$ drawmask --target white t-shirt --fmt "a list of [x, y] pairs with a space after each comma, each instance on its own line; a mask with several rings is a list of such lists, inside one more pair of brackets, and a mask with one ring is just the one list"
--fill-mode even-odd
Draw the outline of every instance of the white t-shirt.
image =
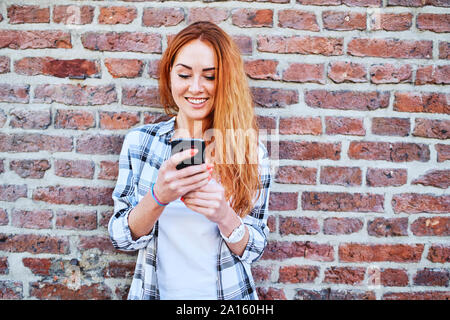
[[157, 258], [157, 275], [161, 299], [172, 300], [186, 299], [217, 300], [217, 262], [220, 240], [218, 225], [210, 221], [201, 214], [187, 208], [182, 200], [178, 199], [167, 205], [159, 219]]

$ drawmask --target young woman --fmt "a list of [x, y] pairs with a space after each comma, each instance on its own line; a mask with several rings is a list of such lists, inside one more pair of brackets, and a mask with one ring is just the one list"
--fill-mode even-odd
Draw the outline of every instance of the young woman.
[[[161, 59], [159, 87], [162, 103], [167, 114], [172, 115], [170, 120], [133, 129], [126, 135], [119, 161], [119, 175], [113, 195], [115, 205], [108, 229], [113, 244], [117, 249], [129, 251], [139, 250], [135, 272], [127, 299], [258, 299], [249, 264], [260, 258], [266, 245], [270, 173], [267, 151], [257, 138], [257, 130], [251, 96], [239, 49], [230, 37], [214, 23], [196, 22], [181, 30], [170, 42]], [[171, 155], [170, 141], [177, 138], [200, 138], [205, 140], [211, 153], [206, 156], [206, 163], [176, 169], [177, 164], [201, 151], [193, 149]]]

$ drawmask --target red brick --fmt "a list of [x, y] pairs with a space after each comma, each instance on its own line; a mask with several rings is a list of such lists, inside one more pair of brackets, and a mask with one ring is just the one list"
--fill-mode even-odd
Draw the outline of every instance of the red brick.
[[255, 282], [261, 282], [270, 280], [272, 269], [271, 267], [266, 267], [258, 265], [254, 266], [255, 265], [252, 265], [251, 270]]
[[426, 30], [438, 33], [443, 33], [450, 32], [450, 14], [440, 14], [424, 13], [420, 13], [417, 17], [416, 25], [419, 30]]
[[362, 181], [362, 170], [358, 167], [342, 167], [326, 166], [322, 166], [320, 174], [320, 183], [323, 184], [333, 185], [350, 186], [356, 186], [361, 185]]
[[81, 285], [80, 289], [74, 290], [64, 285], [59, 283], [33, 282], [30, 285], [30, 296], [38, 299], [61, 300], [109, 300], [113, 298], [111, 290], [107, 285], [103, 284], [96, 283], [88, 285]]
[[291, 117], [289, 118], [280, 118], [279, 132], [283, 135], [287, 134], [288, 135], [292, 134], [297, 135], [308, 135], [306, 134], [315, 135], [320, 135], [322, 132], [322, 126], [320, 117]]
[[408, 30], [412, 27], [412, 22], [413, 14], [408, 12], [409, 13], [398, 13], [400, 14], [392, 13], [375, 13], [371, 15], [370, 20], [371, 26], [371, 30], [398, 31], [403, 31]]
[[253, 51], [253, 46], [252, 41], [253, 43], [252, 37], [245, 36], [241, 36], [237, 35], [238, 36], [232, 36], [233, 42], [234, 40], [240, 50], [242, 55], [252, 55]]
[[74, 160], [56, 159], [54, 162], [55, 170], [55, 175], [63, 177], [76, 178], [89, 179], [93, 179], [95, 167], [94, 162], [89, 160]]
[[367, 74], [366, 67], [362, 64], [350, 62], [336, 61], [338, 62], [333, 62], [329, 64], [328, 77], [332, 80], [337, 83], [350, 82], [359, 83], [363, 82], [367, 82]]
[[297, 209], [298, 197], [298, 193], [294, 192], [272, 192], [270, 193], [269, 202], [269, 210], [275, 210], [279, 211], [290, 210], [295, 210]]
[[254, 101], [257, 106], [262, 107], [271, 108], [284, 107], [295, 104], [299, 102], [299, 98], [297, 90], [284, 89], [270, 88], [258, 88], [252, 87], [251, 91]]
[[14, 134], [10, 135], [6, 134], [0, 134], [0, 152], [35, 152], [39, 151], [62, 152], [72, 151], [73, 147], [72, 138], [70, 137], [55, 136], [38, 134], [33, 134]]
[[19, 228], [44, 229], [52, 229], [52, 224], [53, 212], [50, 210], [38, 210], [32, 211], [20, 210], [14, 209], [11, 214], [12, 218], [12, 225]]
[[82, 251], [86, 250], [97, 249], [101, 251], [102, 252], [111, 253], [109, 254], [117, 253], [117, 251], [112, 244], [110, 238], [107, 236], [80, 236], [79, 239], [79, 249]]
[[115, 212], [111, 209], [112, 210], [108, 210], [100, 212], [99, 228], [100, 227], [101, 227], [105, 229], [109, 228], [108, 227], [109, 221], [111, 217], [114, 213]]
[[98, 175], [98, 179], [109, 180], [116, 180], [118, 176], [118, 172], [119, 168], [118, 161], [101, 161], [100, 164], [100, 171]]
[[81, 35], [81, 42], [86, 49], [100, 51], [127, 52], [158, 53], [162, 53], [161, 39], [161, 35], [154, 33], [130, 32], [109, 32], [105, 33], [93, 32], [88, 32]]
[[103, 270], [103, 276], [106, 278], [124, 278], [128, 279], [133, 276], [136, 263], [135, 262], [117, 261], [112, 261], [108, 263], [108, 264]]
[[373, 117], [372, 120], [372, 125], [371, 129], [373, 134], [379, 135], [390, 136], [408, 136], [410, 132], [410, 118], [397, 118], [377, 117]]
[[51, 122], [51, 117], [50, 110], [39, 111], [35, 111], [22, 109], [14, 109], [10, 111], [11, 119], [9, 124], [11, 128], [34, 129], [46, 129], [50, 126]]
[[79, 25], [89, 24], [92, 23], [94, 15], [94, 6], [86, 6], [64, 5], [60, 6], [54, 6], [53, 13], [53, 21], [56, 23]]
[[158, 112], [144, 112], [143, 115], [143, 123], [146, 124], [158, 123], [162, 121], [166, 121], [173, 117], [171, 116], [169, 116], [164, 113]]
[[392, 207], [395, 213], [423, 213], [421, 212], [430, 213], [446, 213], [450, 212], [450, 196], [446, 195], [438, 196], [430, 194], [402, 193], [400, 194], [395, 194], [392, 199]]
[[[6, 210], [0, 208], [0, 225], [7, 225], [9, 223], [8, 214], [6, 211]], [[1, 186], [0, 188], [1, 190]]]
[[384, 212], [384, 196], [379, 194], [346, 193], [342, 192], [308, 192], [304, 191], [301, 198], [302, 208], [304, 210], [311, 211], [323, 211], [346, 212], [376, 212], [380, 213]]
[[380, 284], [384, 286], [388, 286], [403, 287], [408, 285], [409, 281], [408, 275], [407, 271], [403, 269], [398, 269], [388, 268], [386, 269], [381, 269], [380, 276]]
[[123, 142], [124, 136], [110, 135], [100, 135], [97, 134], [93, 135], [83, 135], [77, 138], [76, 144], [77, 146], [76, 152], [84, 154], [120, 154]]
[[74, 211], [58, 210], [56, 213], [56, 221], [55, 225], [57, 229], [74, 230], [95, 230], [97, 227], [97, 215], [96, 211]]
[[322, 159], [339, 160], [341, 151], [341, 143], [333, 143], [311, 142], [279, 141], [279, 155], [280, 159], [307, 160], [317, 160]]
[[400, 186], [407, 184], [407, 169], [400, 169], [378, 168], [367, 168], [366, 180], [367, 186], [372, 187]]
[[[30, 86], [28, 85], [16, 85], [4, 84], [0, 84], [0, 102], [17, 103], [28, 103], [29, 101], [29, 90]], [[0, 38], [1, 40], [1, 36], [0, 34]]]
[[414, 112], [437, 113], [441, 113], [450, 114], [449, 99], [450, 95], [444, 93], [434, 92], [395, 92], [394, 111], [405, 112]]
[[[3, 127], [7, 120], [7, 117], [5, 113], [1, 110], [0, 111], [0, 128]], [[3, 170], [0, 170], [0, 174], [2, 171]]]
[[426, 186], [431, 186], [439, 188], [445, 189], [449, 188], [450, 184], [450, 170], [429, 170], [424, 174], [415, 179], [410, 184], [415, 185], [420, 184]]
[[131, 78], [140, 77], [142, 74], [144, 64], [141, 60], [135, 59], [120, 59], [108, 58], [104, 60], [104, 62], [106, 67], [111, 75], [115, 78]]
[[11, 72], [10, 71], [10, 58], [6, 56], [0, 56], [0, 74], [7, 73]]
[[440, 236], [445, 237], [450, 236], [450, 218], [446, 217], [437, 217], [433, 218], [419, 218], [414, 221], [411, 225], [411, 230], [414, 235], [419, 236]]
[[54, 259], [44, 258], [23, 258], [22, 261], [23, 265], [31, 270], [33, 274], [37, 275], [46, 276], [50, 276], [51, 274], [51, 269]]
[[97, 21], [101, 24], [107, 24], [111, 25], [118, 24], [129, 24], [134, 21], [137, 16], [137, 9], [134, 7], [113, 6], [109, 7], [100, 7], [100, 13]]
[[330, 109], [349, 110], [370, 111], [378, 109], [387, 108], [389, 104], [389, 92], [370, 91], [372, 92], [340, 91], [314, 90], [305, 90], [305, 102], [308, 106], [318, 108]]
[[272, 60], [261, 59], [257, 60], [245, 61], [244, 65], [245, 71], [248, 76], [253, 79], [266, 80], [280, 80], [280, 76], [278, 75], [277, 68], [279, 62], [276, 60]]
[[156, 60], [149, 60], [148, 63], [148, 76], [155, 79], [159, 79], [159, 70], [160, 60], [158, 59], [154, 59]]
[[383, 294], [382, 299], [385, 300], [450, 300], [450, 291], [423, 291], [413, 292], [409, 291], [407, 292], [388, 292]]
[[439, 59], [449, 59], [450, 55], [450, 42], [446, 42], [440, 41], [439, 44]]
[[66, 60], [55, 59], [50, 57], [29, 57], [18, 60], [16, 60], [14, 64], [16, 73], [24, 75], [45, 75], [63, 78], [67, 77], [77, 79], [83, 79], [91, 77], [96, 78], [100, 78], [100, 67], [98, 62], [93, 60], [80, 59]]
[[343, 55], [343, 38], [331, 38], [319, 37], [297, 36], [288, 37], [280, 36], [265, 36], [261, 35], [257, 37], [257, 49], [262, 52], [282, 53], [313, 54], [319, 54], [327, 56]]
[[369, 220], [367, 226], [369, 236], [382, 237], [391, 237], [404, 236], [408, 236], [408, 218], [393, 218], [389, 219], [381, 218], [375, 218], [377, 219]]
[[70, 105], [98, 105], [109, 104], [117, 102], [117, 94], [115, 89], [115, 85], [94, 86], [88, 85], [56, 84], [45, 84], [41, 85], [38, 85], [35, 90], [35, 97], [34, 102], [43, 103], [53, 103], [55, 102]]
[[432, 268], [425, 268], [421, 270], [418, 270], [413, 279], [415, 285], [424, 286], [441, 286], [448, 287], [450, 274], [448, 270], [444, 269]]
[[240, 8], [232, 10], [231, 16], [232, 20], [232, 24], [241, 27], [273, 27], [273, 10], [269, 9], [256, 9]]
[[25, 185], [14, 185], [8, 184], [10, 185], [2, 184], [4, 185], [0, 185], [0, 201], [6, 201], [15, 202], [17, 199], [22, 198], [27, 198], [27, 186]]
[[22, 178], [35, 179], [39, 179], [43, 178], [46, 172], [51, 166], [48, 160], [43, 159], [39, 160], [12, 160], [10, 163], [10, 170], [12, 170]]
[[370, 57], [393, 58], [403, 58], [410, 59], [414, 58], [421, 59], [432, 59], [432, 41], [424, 40], [419, 41], [409, 40], [387, 39], [352, 39], [348, 44], [347, 53], [354, 56], [364, 57], [368, 56]]
[[177, 25], [184, 20], [184, 13], [183, 9], [179, 8], [145, 8], [143, 14], [142, 22], [144, 26], [150, 27], [173, 26]]
[[280, 10], [278, 13], [278, 22], [279, 20], [278, 26], [284, 28], [290, 28], [298, 30], [320, 31], [319, 25], [318, 25], [315, 13], [314, 12], [299, 10], [285, 9], [287, 10]]
[[450, 246], [443, 244], [434, 244], [430, 246], [428, 253], [427, 259], [432, 262], [437, 263], [446, 263], [450, 262]]
[[323, 281], [325, 283], [343, 284], [354, 285], [360, 285], [364, 280], [365, 273], [366, 267], [328, 267], [324, 273], [325, 277]]
[[92, 111], [75, 110], [57, 109], [54, 121], [54, 125], [56, 129], [63, 129], [86, 130], [95, 127], [95, 115]]
[[158, 87], [149, 87], [136, 85], [134, 86], [123, 86], [122, 91], [122, 105], [140, 106], [157, 107], [161, 107]]
[[6, 234], [2, 233], [0, 236], [0, 251], [13, 252], [18, 253], [23, 252], [27, 252], [35, 254], [45, 253], [60, 254], [69, 254], [69, 241], [67, 237], [43, 235], [23, 234]]
[[316, 184], [317, 168], [310, 168], [298, 166], [282, 166], [278, 168], [278, 169], [274, 178], [274, 182], [285, 184], [295, 184], [314, 185]]
[[415, 262], [416, 263], [420, 261], [424, 248], [424, 244], [379, 244], [375, 245], [371, 244], [345, 243], [339, 245], [339, 262], [380, 262], [384, 261], [388, 262], [411, 263]]
[[218, 24], [226, 20], [230, 15], [227, 9], [222, 8], [202, 7], [197, 8], [189, 8], [188, 17], [188, 24], [190, 24], [199, 21], [209, 21]]
[[50, 11], [48, 7], [41, 8], [40, 6], [36, 6], [28, 5], [29, 6], [12, 5], [7, 8], [7, 13], [9, 20], [10, 24], [35, 23], [50, 23]]
[[[348, 300], [376, 300], [375, 292], [371, 291], [349, 290], [339, 290], [328, 288], [319, 291], [315, 290], [298, 290], [294, 296], [294, 300]], [[309, 0], [307, 1], [313, 1]]]
[[326, 6], [330, 5], [331, 6], [338, 5], [342, 4], [342, 0], [298, 0], [295, 2], [305, 5], [313, 5], [322, 6]]
[[278, 282], [285, 283], [314, 283], [315, 279], [317, 279], [319, 275], [319, 267], [315, 266], [299, 266], [290, 266], [280, 267], [279, 272], [279, 277]]
[[324, 84], [325, 82], [325, 77], [324, 64], [313, 64], [295, 63], [291, 63], [286, 70], [284, 70], [282, 77], [283, 81], [299, 82], [301, 83], [308, 82]]
[[298, 235], [308, 235], [319, 234], [320, 228], [317, 220], [313, 218], [303, 217], [285, 217], [279, 216], [279, 225], [280, 235], [287, 235], [291, 234]]
[[282, 260], [296, 257], [300, 257], [317, 261], [328, 262], [334, 260], [334, 251], [333, 246], [325, 244], [321, 244], [313, 242], [306, 241], [306, 242], [297, 241], [289, 242], [269, 242], [265, 250], [262, 259], [276, 260]]
[[48, 187], [37, 187], [34, 191], [32, 197], [34, 201], [42, 201], [55, 204], [62, 204], [79, 205], [81, 204], [90, 206], [105, 205], [111, 205], [113, 204], [111, 196], [112, 194], [113, 188], [101, 187], [97, 187], [57, 186], [52, 186]]
[[369, 73], [370, 71], [371, 82], [376, 84], [395, 83], [407, 83], [412, 82], [412, 67], [408, 64], [399, 66], [387, 63], [383, 63], [385, 64], [371, 65]]
[[352, 141], [349, 146], [348, 155], [350, 159], [380, 160], [395, 162], [408, 162], [415, 161], [426, 162], [430, 160], [430, 153], [429, 146], [425, 144], [408, 143], [396, 142], [398, 143], [380, 142], [356, 141]]
[[[0, 257], [0, 275], [8, 274], [9, 272], [8, 258], [6, 257]], [[1, 293], [0, 295], [1, 297]]]
[[432, 65], [426, 66], [419, 67], [416, 73], [416, 78], [415, 85], [434, 84], [450, 84], [450, 65], [445, 65], [439, 66]]
[[256, 289], [258, 297], [261, 300], [287, 300], [283, 289], [273, 288], [265, 288], [257, 287]]
[[17, 281], [5, 280], [0, 280], [0, 299], [5, 300], [22, 300], [23, 298], [23, 286], [22, 282]]
[[100, 123], [100, 129], [114, 130], [129, 129], [131, 128], [140, 122], [140, 112], [110, 112], [104, 111], [99, 113]]
[[264, 116], [256, 115], [256, 117], [257, 125], [260, 131], [265, 130], [275, 130], [276, 128], [276, 119], [270, 116]]
[[346, 31], [353, 30], [366, 30], [367, 27], [366, 22], [366, 13], [349, 12], [333, 11], [323, 11], [322, 14], [323, 24], [325, 29], [330, 30]]
[[325, 122], [326, 128], [325, 133], [328, 135], [338, 135], [336, 134], [349, 135], [363, 136], [367, 133], [364, 128], [363, 118], [357, 118], [339, 117], [325, 116]]
[[46, 30], [27, 31], [21, 30], [0, 30], [0, 48], [21, 49], [33, 49], [56, 48], [63, 48], [68, 49], [72, 48], [71, 37], [69, 32]]
[[356, 6], [357, 7], [382, 7], [383, 5], [383, 1], [381, 0], [342, 0], [342, 3], [348, 6], [352, 7]]
[[358, 232], [362, 229], [364, 223], [361, 219], [355, 218], [328, 218], [324, 220], [323, 227], [323, 233], [330, 235], [343, 235], [350, 234]]
[[443, 162], [447, 160], [450, 160], [450, 145], [441, 144], [437, 144], [436, 143], [435, 148], [437, 152], [437, 161], [439, 162]]

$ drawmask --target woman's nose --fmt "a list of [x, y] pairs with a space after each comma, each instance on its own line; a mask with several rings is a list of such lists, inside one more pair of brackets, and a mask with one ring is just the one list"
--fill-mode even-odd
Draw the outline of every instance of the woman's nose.
[[202, 91], [202, 86], [200, 77], [193, 77], [191, 82], [190, 85], [189, 89], [191, 93], [197, 93]]

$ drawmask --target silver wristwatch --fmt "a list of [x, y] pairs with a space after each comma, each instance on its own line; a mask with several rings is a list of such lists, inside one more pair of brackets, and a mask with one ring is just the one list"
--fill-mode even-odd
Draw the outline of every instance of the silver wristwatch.
[[238, 217], [240, 221], [240, 225], [234, 229], [230, 236], [228, 237], [224, 236], [220, 231], [221, 236], [223, 237], [225, 241], [231, 244], [236, 243], [242, 240], [245, 234], [245, 226], [241, 218], [238, 215]]

